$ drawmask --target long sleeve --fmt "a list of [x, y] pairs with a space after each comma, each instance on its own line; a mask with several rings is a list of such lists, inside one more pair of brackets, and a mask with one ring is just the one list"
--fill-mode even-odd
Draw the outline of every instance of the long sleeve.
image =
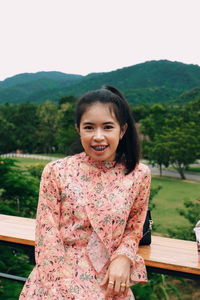
[[55, 282], [65, 276], [65, 252], [63, 242], [59, 232], [60, 206], [60, 194], [55, 172], [53, 168], [53, 163], [46, 166], [43, 172], [41, 180], [38, 206], [36, 222], [36, 246], [35, 248], [36, 264], [39, 274], [39, 280], [46, 283], [54, 281]]
[[137, 254], [139, 242], [142, 236], [143, 230], [143, 226], [147, 212], [148, 204], [150, 189], [150, 184], [151, 180], [150, 171], [148, 167], [146, 167], [143, 176], [139, 190], [138, 194], [135, 197], [128, 219], [123, 236], [119, 246], [114, 252], [111, 257], [111, 261], [119, 255], [124, 255], [128, 257], [132, 262], [131, 267], [131, 280], [134, 282], [142, 281], [145, 282], [147, 281], [145, 268], [143, 258], [138, 255]]

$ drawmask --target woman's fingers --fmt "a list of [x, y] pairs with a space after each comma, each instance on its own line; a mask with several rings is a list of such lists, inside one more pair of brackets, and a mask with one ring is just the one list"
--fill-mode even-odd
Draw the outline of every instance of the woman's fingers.
[[107, 296], [112, 295], [113, 295], [115, 287], [116, 282], [115, 282], [114, 278], [110, 277], [109, 276], [109, 281], [108, 282], [106, 294]]
[[129, 281], [127, 280], [121, 280], [115, 279], [110, 277], [108, 283], [106, 292], [106, 296], [109, 296], [118, 294], [122, 294], [126, 296], [128, 292], [129, 288]]
[[109, 275], [108, 277], [108, 271], [107, 271], [105, 276], [103, 280], [100, 284], [100, 286], [102, 286], [106, 284], [108, 280]]
[[126, 288], [126, 282], [121, 282], [120, 285], [120, 290], [123, 294], [125, 292]]
[[115, 284], [114, 288], [114, 292], [118, 294], [119, 293], [120, 293], [124, 294], [128, 292], [129, 285], [127, 280], [118, 280], [120, 281], [116, 281]]
[[106, 292], [106, 296], [112, 296], [116, 294], [122, 294], [122, 295], [128, 292], [129, 285], [130, 269], [130, 260], [124, 256], [120, 256], [118, 257], [112, 261], [101, 284], [102, 285], [107, 285]]
[[120, 292], [120, 282], [116, 280], [115, 283], [114, 290], [112, 291], [116, 294]]
[[127, 280], [126, 285], [124, 288], [123, 294], [126, 296], [128, 293], [128, 292], [130, 285], [129, 280], [128, 282]]

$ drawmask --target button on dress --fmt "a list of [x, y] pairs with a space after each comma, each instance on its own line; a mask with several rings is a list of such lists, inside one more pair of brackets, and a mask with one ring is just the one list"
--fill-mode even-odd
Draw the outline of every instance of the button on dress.
[[125, 167], [122, 163], [95, 161], [83, 152], [82, 153], [49, 163], [44, 169], [41, 180], [36, 222], [36, 229], [35, 252], [36, 265], [25, 284], [20, 296], [19, 300], [103, 300], [107, 299], [118, 300], [130, 300], [135, 299], [130, 289], [127, 296], [117, 295], [105, 299], [106, 286], [99, 286], [111, 261], [119, 255], [126, 255], [131, 261], [131, 284], [142, 282], [147, 282], [146, 270], [143, 259], [137, 253], [139, 241], [142, 235], [143, 225], [147, 210], [150, 186], [150, 172], [148, 167], [140, 162], [130, 174], [125, 175]]

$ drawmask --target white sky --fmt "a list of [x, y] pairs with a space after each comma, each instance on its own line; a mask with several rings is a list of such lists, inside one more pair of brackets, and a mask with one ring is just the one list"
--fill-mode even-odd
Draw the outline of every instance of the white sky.
[[105, 72], [151, 60], [165, 59], [200, 65], [200, 0], [0, 0], [0, 80], [21, 73], [43, 71], [60, 71], [65, 73], [80, 74], [85, 75], [92, 72]]

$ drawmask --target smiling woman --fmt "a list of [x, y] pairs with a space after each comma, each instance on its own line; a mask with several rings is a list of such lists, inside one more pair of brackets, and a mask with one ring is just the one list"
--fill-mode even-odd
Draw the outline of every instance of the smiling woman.
[[78, 102], [76, 112], [76, 127], [79, 133], [84, 152], [49, 163], [45, 168], [42, 175], [38, 208], [36, 222], [36, 244], [35, 251], [36, 265], [29, 277], [21, 293], [20, 300], [42, 300], [46, 299], [57, 300], [91, 300], [95, 299], [104, 300], [133, 300], [134, 297], [129, 287], [135, 283], [147, 281], [146, 271], [143, 259], [137, 253], [138, 245], [142, 235], [143, 226], [147, 210], [150, 187], [150, 172], [148, 167], [139, 162], [139, 144], [134, 122], [127, 103], [123, 96], [116, 88], [105, 85], [102, 89], [85, 94]]
[[[109, 144], [102, 144], [103, 146], [107, 146], [113, 155], [109, 158], [112, 160], [115, 158], [116, 162], [124, 161], [128, 173], [134, 169], [139, 160], [140, 151], [139, 146], [139, 141], [137, 132], [134, 121], [127, 102], [120, 91], [110, 86], [103, 86], [103, 88], [99, 90], [89, 92], [81, 97], [76, 110], [76, 126], [81, 138], [84, 143], [85, 130], [95, 133], [95, 139], [88, 149], [89, 150], [93, 146], [97, 146], [101, 145], [101, 140], [105, 138], [105, 131], [107, 138], [112, 139]], [[84, 129], [83, 122], [86, 125]], [[104, 131], [104, 137], [102, 136]], [[101, 160], [104, 160], [102, 156]]]

